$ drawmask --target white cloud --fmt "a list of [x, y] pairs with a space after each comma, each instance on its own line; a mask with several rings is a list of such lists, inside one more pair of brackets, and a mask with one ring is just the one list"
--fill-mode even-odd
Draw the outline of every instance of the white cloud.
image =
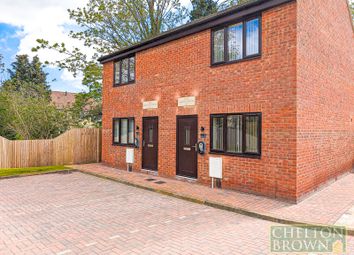
[[[36, 39], [41, 38], [53, 43], [54, 42], [63, 42], [69, 47], [74, 46], [83, 48], [81, 43], [68, 37], [68, 32], [64, 26], [73, 25], [73, 23], [69, 18], [67, 10], [69, 8], [75, 8], [80, 6], [84, 6], [87, 0], [29, 0], [0, 0], [0, 22], [19, 27], [19, 29], [16, 35], [20, 40], [20, 42], [17, 54], [27, 54], [31, 56], [38, 54], [42, 61], [53, 61], [63, 58], [60, 54], [54, 51], [46, 50], [42, 50], [37, 53], [31, 51], [32, 47], [37, 46]], [[75, 78], [67, 72], [60, 77], [65, 81], [71, 82], [73, 87], [77, 87], [81, 82], [80, 77]]]
[[[20, 42], [17, 54], [27, 54], [31, 56], [38, 55], [43, 62], [47, 61], [51, 62], [63, 58], [62, 55], [54, 51], [46, 50], [42, 50], [37, 53], [34, 53], [30, 50], [37, 45], [36, 39], [44, 39], [50, 42], [64, 42], [69, 48], [73, 46], [83, 49], [87, 55], [93, 54], [92, 50], [84, 47], [78, 40], [71, 39], [68, 35], [68, 31], [65, 27], [76, 24], [69, 18], [67, 9], [72, 9], [84, 6], [89, 0], [0, 0], [0, 23], [4, 23], [19, 27], [16, 35], [20, 40]], [[63, 71], [60, 78], [67, 83], [70, 83], [73, 88], [78, 89], [82, 89], [80, 76], [75, 78], [68, 71]], [[180, 0], [184, 6], [190, 6], [190, 0]], [[51, 69], [56, 67], [49, 66]]]
[[86, 90], [88, 89], [84, 86], [83, 86], [81, 82], [83, 78], [83, 76], [82, 74], [78, 74], [77, 77], [73, 77], [73, 75], [69, 72], [67, 70], [63, 70], [61, 75], [60, 78], [65, 81], [70, 82], [71, 86], [75, 88], [75, 89], [81, 91]]

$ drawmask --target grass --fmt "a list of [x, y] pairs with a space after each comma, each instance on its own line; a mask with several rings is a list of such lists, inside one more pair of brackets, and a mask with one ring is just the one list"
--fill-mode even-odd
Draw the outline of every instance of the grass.
[[58, 171], [68, 170], [72, 169], [70, 167], [62, 166], [46, 166], [44, 167], [39, 167], [19, 168], [12, 168], [0, 169], [0, 177], [7, 177], [23, 175], [36, 174], [48, 173]]

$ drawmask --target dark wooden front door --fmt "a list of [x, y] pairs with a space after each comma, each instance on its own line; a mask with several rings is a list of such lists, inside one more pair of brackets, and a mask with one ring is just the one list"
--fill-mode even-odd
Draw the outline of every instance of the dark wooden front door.
[[142, 145], [143, 149], [142, 158], [142, 168], [145, 169], [157, 171], [158, 165], [158, 159], [157, 161], [158, 153], [158, 118], [156, 117], [146, 117], [148, 118], [143, 118], [143, 138]]
[[197, 178], [197, 152], [196, 148], [197, 144], [197, 116], [177, 116], [177, 175], [189, 177], [193, 178]]

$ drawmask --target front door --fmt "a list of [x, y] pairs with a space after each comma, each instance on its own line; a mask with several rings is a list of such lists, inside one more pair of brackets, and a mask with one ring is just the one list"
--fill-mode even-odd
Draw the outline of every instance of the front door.
[[198, 127], [197, 122], [197, 116], [177, 116], [177, 175], [194, 178], [197, 178], [197, 127]]
[[142, 168], [144, 169], [157, 171], [158, 167], [158, 163], [157, 159], [158, 153], [158, 118], [156, 117], [145, 117], [147, 118], [143, 118], [143, 138], [142, 145], [143, 149], [142, 158]]

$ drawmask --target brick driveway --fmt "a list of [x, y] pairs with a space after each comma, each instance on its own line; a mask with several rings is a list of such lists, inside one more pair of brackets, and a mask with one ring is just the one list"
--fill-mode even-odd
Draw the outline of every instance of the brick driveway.
[[[185, 201], [105, 180], [79, 173], [70, 174], [54, 174], [4, 180], [0, 180], [0, 254], [110, 254], [229, 254], [269, 254], [269, 228], [273, 223], [236, 214]], [[350, 239], [349, 251], [353, 249], [353, 239]]]
[[159, 176], [155, 179], [161, 180], [167, 183], [163, 185], [157, 185], [153, 182], [145, 182], [147, 174], [140, 172], [129, 172], [104, 165], [99, 163], [94, 164], [76, 165], [72, 167], [86, 173], [112, 178], [121, 181], [148, 188], [156, 189], [181, 196], [211, 202], [258, 213], [262, 215], [269, 215], [279, 219], [286, 219], [302, 223], [305, 222], [314, 223], [322, 225], [337, 223], [354, 229], [354, 221], [351, 223], [351, 211], [354, 206], [354, 174], [349, 174], [344, 176], [332, 184], [314, 193], [309, 197], [298, 204], [294, 204], [266, 197], [260, 196], [224, 189], [210, 189], [208, 186], [177, 180], [173, 178], [166, 178]]

